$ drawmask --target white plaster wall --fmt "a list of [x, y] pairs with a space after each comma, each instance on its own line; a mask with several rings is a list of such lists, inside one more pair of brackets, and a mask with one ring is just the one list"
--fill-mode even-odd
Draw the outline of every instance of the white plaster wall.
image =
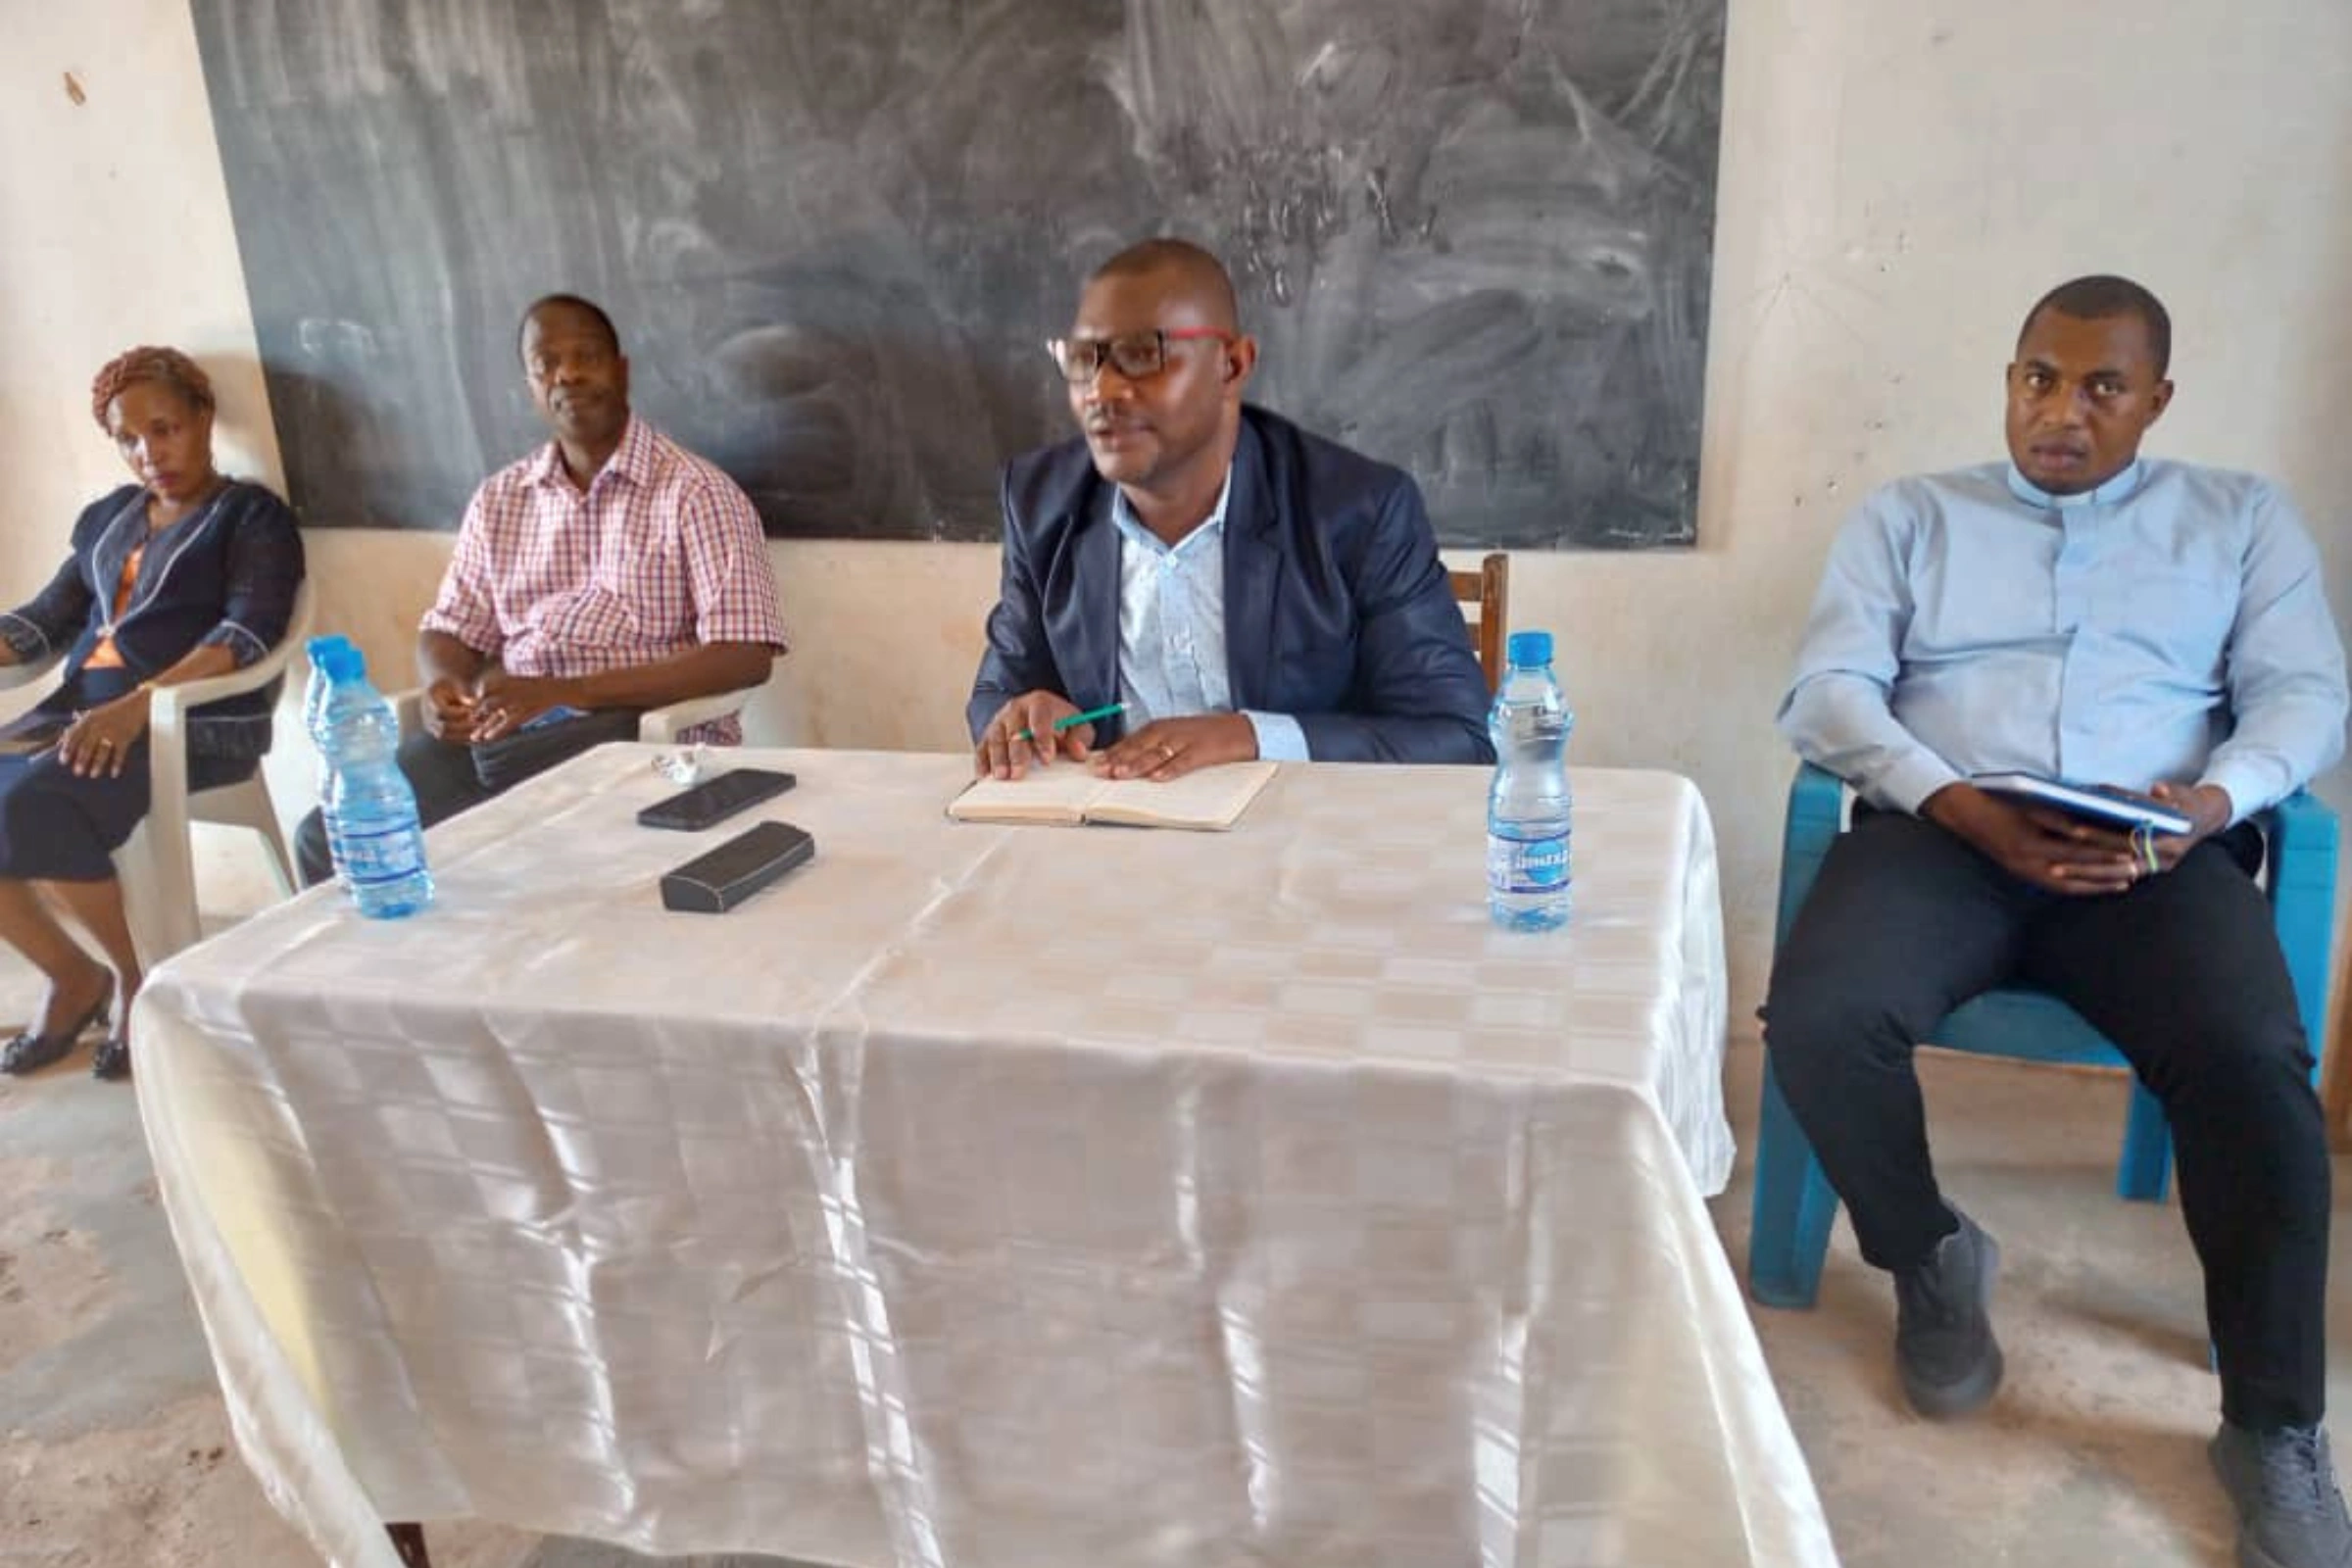
[[[2244, 0], [2228, 7], [2023, 0], [1733, 0], [1698, 551], [1673, 556], [1520, 555], [1514, 559], [1513, 621], [1559, 632], [1583, 762], [1664, 764], [1698, 780], [1717, 817], [1735, 959], [1735, 1021], [1744, 1028], [1767, 959], [1781, 793], [1790, 764], [1769, 722], [1830, 532], [1857, 496], [1890, 475], [1998, 455], [2000, 370], [2023, 308], [2046, 284], [2087, 270], [2131, 271], [2174, 308], [2180, 397], [2151, 450], [2275, 473], [2300, 498], [2320, 537], [2339, 612], [2352, 604], [2352, 20], [2339, 0]], [[81, 389], [100, 361], [132, 341], [169, 340], [203, 356], [222, 384], [225, 451], [244, 472], [277, 477], [245, 295], [188, 16], [181, 0], [0, 0], [10, 49], [0, 63], [0, 470], [9, 474], [0, 582], [28, 585], [52, 565], [76, 507], [116, 478], [112, 455], [88, 422]], [[995, 551], [973, 546], [798, 543], [772, 547], [797, 650], [753, 714], [756, 738], [841, 746], [952, 747], [995, 575]], [[448, 538], [319, 529], [310, 535], [325, 623], [357, 634], [376, 662], [404, 668], [408, 632], [445, 559]], [[298, 789], [308, 768], [289, 757], [272, 773]], [[71, 70], [88, 94], [76, 108], [63, 87]]]

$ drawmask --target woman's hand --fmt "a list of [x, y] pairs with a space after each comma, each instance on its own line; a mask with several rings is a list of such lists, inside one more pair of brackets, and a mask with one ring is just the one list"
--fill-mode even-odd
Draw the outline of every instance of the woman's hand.
[[57, 752], [61, 764], [77, 776], [122, 776], [136, 741], [146, 732], [149, 719], [149, 692], [144, 687], [77, 714], [58, 741]]

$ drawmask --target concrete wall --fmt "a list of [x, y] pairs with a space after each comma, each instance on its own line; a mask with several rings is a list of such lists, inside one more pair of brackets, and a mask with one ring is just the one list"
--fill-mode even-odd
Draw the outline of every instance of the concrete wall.
[[[1891, 6], [1865, 0], [1740, 0], [1733, 7], [1698, 551], [1675, 556], [1521, 555], [1513, 561], [1513, 622], [1559, 633], [1583, 762], [1662, 764], [1696, 778], [1716, 812], [1735, 962], [1734, 1020], [1743, 1028], [1767, 960], [1781, 794], [1790, 765], [1769, 723], [1830, 531], [1869, 486], [1902, 472], [1998, 455], [2000, 372], [2021, 312], [2046, 284], [2087, 270], [2128, 270], [2157, 289], [2176, 313], [2179, 398], [2150, 450], [2271, 472], [2290, 484], [2320, 535], [2339, 612], [2352, 596], [2352, 8], [2328, 0], [2245, 0], [2229, 8], [1989, 0]], [[222, 385], [224, 452], [233, 468], [275, 481], [278, 471], [238, 259], [189, 20], [179, 0], [0, 0], [11, 47], [0, 67], [0, 467], [12, 477], [0, 581], [27, 587], [52, 566], [74, 510], [119, 475], [83, 406], [88, 373], [133, 341], [172, 341], [203, 357]], [[755, 738], [835, 746], [958, 747], [960, 707], [997, 570], [989, 547], [818, 542], [772, 546], [797, 649], [754, 716]], [[310, 537], [324, 617], [396, 668], [445, 558], [448, 538], [318, 529]], [[308, 767], [289, 757], [272, 772], [299, 790]]]

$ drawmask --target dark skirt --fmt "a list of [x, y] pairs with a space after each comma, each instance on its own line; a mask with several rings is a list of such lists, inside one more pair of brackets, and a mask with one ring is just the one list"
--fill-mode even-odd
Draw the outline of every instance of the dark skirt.
[[[113, 856], [151, 808], [149, 739], [141, 734], [119, 776], [76, 777], [60, 762], [53, 749], [31, 754], [0, 755], [0, 877], [18, 880], [96, 881], [114, 878]], [[121, 695], [136, 683], [127, 671], [117, 669], [84, 670], [0, 733], [23, 735], [71, 719], [74, 712]], [[191, 758], [190, 793], [248, 777], [258, 764], [248, 760]]]

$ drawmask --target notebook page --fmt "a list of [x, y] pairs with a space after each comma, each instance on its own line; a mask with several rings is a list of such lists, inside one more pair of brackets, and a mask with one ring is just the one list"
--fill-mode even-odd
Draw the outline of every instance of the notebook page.
[[1083, 762], [1058, 762], [1043, 769], [1034, 768], [1016, 780], [977, 779], [947, 808], [951, 817], [961, 820], [986, 821], [1079, 823], [1095, 801], [1108, 786], [1095, 777]]
[[1195, 771], [1162, 784], [1137, 778], [1107, 785], [1086, 814], [1091, 821], [1207, 830], [1230, 829], [1278, 770], [1278, 763], [1260, 760], [1223, 764]]

